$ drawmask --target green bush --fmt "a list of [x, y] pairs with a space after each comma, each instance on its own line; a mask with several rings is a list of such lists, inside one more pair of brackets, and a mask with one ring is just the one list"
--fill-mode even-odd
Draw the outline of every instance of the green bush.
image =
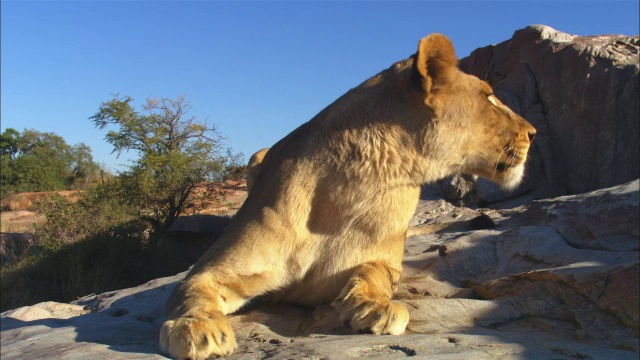
[[90, 184], [97, 181], [100, 168], [93, 160], [90, 147], [82, 143], [71, 146], [61, 137], [53, 133], [40, 132], [32, 129], [26, 129], [21, 133], [11, 128], [7, 128], [0, 136], [0, 196], [5, 197], [10, 191], [15, 193], [62, 190], [70, 188], [83, 189]]

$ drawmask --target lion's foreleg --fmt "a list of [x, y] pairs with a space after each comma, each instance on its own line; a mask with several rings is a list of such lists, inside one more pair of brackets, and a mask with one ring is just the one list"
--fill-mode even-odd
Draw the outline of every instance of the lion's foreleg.
[[236, 346], [235, 337], [229, 322], [225, 315], [234, 312], [250, 299], [264, 292], [269, 283], [267, 274], [259, 275], [242, 276], [230, 274], [214, 276], [214, 269], [208, 270], [187, 278], [173, 292], [167, 304], [167, 320], [162, 326], [160, 336], [160, 346], [162, 351], [177, 359], [205, 359], [213, 355], [224, 356], [232, 353]]
[[403, 304], [391, 300], [400, 277], [400, 271], [392, 268], [387, 263], [380, 261], [372, 261], [357, 266], [354, 272], [336, 300], [331, 305], [337, 309], [341, 320], [350, 326], [354, 331], [363, 332], [370, 332], [374, 334], [389, 334], [398, 335], [404, 332], [409, 320], [409, 312]]
[[162, 326], [160, 336], [160, 346], [162, 351], [177, 359], [205, 359], [211, 355], [217, 355], [222, 356], [230, 354], [236, 346], [235, 337], [228, 320], [224, 315], [229, 312], [225, 310], [225, 299], [220, 290], [220, 286], [209, 277], [204, 274], [188, 278], [177, 287], [172, 294], [167, 304], [167, 320]]

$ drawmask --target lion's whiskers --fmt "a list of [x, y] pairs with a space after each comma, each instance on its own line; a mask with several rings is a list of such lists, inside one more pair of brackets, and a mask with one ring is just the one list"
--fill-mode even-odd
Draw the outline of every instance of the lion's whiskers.
[[497, 161], [496, 159], [496, 164], [493, 171], [491, 179], [493, 180], [495, 177], [496, 172], [500, 162], [499, 162], [502, 155], [506, 152], [509, 147], [507, 146], [506, 146], [499, 155]]

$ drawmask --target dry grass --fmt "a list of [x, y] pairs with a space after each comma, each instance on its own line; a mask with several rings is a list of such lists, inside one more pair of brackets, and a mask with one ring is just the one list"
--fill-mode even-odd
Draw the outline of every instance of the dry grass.
[[41, 223], [45, 220], [44, 216], [33, 211], [19, 210], [21, 211], [6, 211], [0, 213], [0, 232], [5, 233], [33, 233], [36, 225]]

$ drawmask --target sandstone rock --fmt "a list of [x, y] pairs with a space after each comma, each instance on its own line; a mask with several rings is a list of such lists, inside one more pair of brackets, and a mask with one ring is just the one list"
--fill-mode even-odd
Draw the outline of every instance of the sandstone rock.
[[443, 197], [458, 206], [476, 205], [483, 200], [482, 199], [478, 190], [477, 180], [477, 176], [465, 174], [461, 174], [441, 180], [435, 183], [440, 186]]
[[28, 192], [10, 195], [0, 201], [0, 205], [3, 209], [11, 211], [33, 211], [37, 210], [37, 205], [44, 200], [53, 195], [59, 195], [65, 198], [71, 202], [75, 202], [79, 200], [82, 192], [74, 190], [69, 190], [65, 191], [37, 192]]
[[539, 130], [530, 153], [528, 178], [516, 193], [506, 193], [492, 183], [483, 179], [478, 180], [478, 189], [482, 201], [493, 202], [536, 190], [535, 198], [543, 198], [552, 195], [575, 194], [617, 185], [640, 177], [640, 121], [640, 41], [638, 36], [613, 35], [593, 36], [577, 36], [564, 33], [542, 25], [535, 25], [515, 32], [511, 40], [478, 49], [460, 61], [461, 69], [488, 81], [493, 87], [496, 95], [508, 106], [531, 122]]
[[224, 182], [204, 182], [195, 186], [191, 193], [189, 204], [185, 207], [183, 215], [204, 215], [233, 216], [243, 203], [247, 196], [246, 185], [246, 180], [242, 179], [240, 180], [227, 180]]
[[8, 319], [18, 319], [29, 322], [46, 319], [68, 319], [89, 313], [89, 310], [87, 310], [82, 306], [77, 305], [52, 302], [44, 302], [33, 306], [27, 306], [5, 312], [3, 315]]
[[[411, 318], [406, 334], [401, 336], [378, 336], [353, 334], [339, 322], [333, 309], [328, 306], [309, 309], [283, 304], [258, 304], [230, 317], [238, 339], [238, 349], [228, 359], [338, 359], [365, 358], [386, 360], [410, 357], [436, 359], [492, 359], [496, 358], [549, 359], [638, 359], [639, 258], [640, 226], [637, 221], [640, 207], [640, 180], [623, 185], [580, 195], [559, 197], [503, 210], [458, 208], [444, 201], [421, 201], [412, 224], [421, 224], [428, 218], [443, 221], [472, 217], [481, 212], [491, 216], [498, 225], [495, 229], [416, 236], [407, 239], [403, 278], [398, 296], [410, 308]], [[1, 359], [48, 358], [53, 354], [60, 359], [164, 359], [158, 351], [158, 333], [164, 318], [164, 305], [170, 293], [186, 272], [175, 276], [152, 281], [139, 287], [90, 296], [69, 304], [45, 303], [1, 313]]]

